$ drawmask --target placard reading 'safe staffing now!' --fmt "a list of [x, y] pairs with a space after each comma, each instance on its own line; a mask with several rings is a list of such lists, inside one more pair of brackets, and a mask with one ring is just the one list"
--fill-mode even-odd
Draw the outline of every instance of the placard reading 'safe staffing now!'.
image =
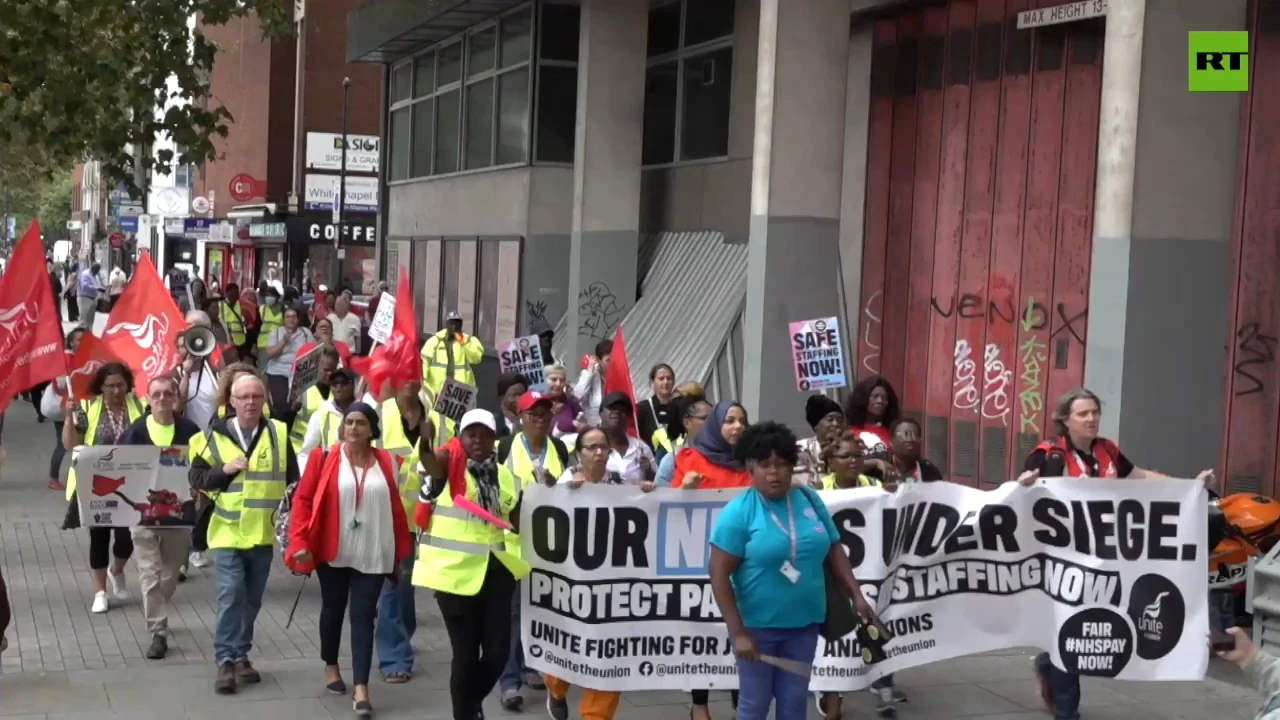
[[[976, 653], [1019, 647], [1045, 648], [1057, 666], [1079, 674], [1135, 680], [1199, 680], [1207, 669], [1207, 499], [1202, 484], [1188, 480], [1054, 479], [1030, 489], [1010, 483], [986, 492], [950, 483], [913, 484], [893, 494], [873, 488], [821, 492], [857, 578], [892, 636], [885, 661], [866, 667], [853, 634], [833, 643], [820, 640], [810, 685], [814, 691], [862, 690], [884, 674]], [[522, 637], [529, 666], [575, 684], [601, 690], [736, 688], [737, 680], [733, 650], [707, 578], [710, 533], [721, 508], [741, 490], [657, 490], [648, 494], [626, 486], [568, 488], [534, 485], [525, 491], [521, 520], [522, 556], [535, 568], [519, 590], [522, 596]], [[800, 524], [817, 521], [797, 508]]]

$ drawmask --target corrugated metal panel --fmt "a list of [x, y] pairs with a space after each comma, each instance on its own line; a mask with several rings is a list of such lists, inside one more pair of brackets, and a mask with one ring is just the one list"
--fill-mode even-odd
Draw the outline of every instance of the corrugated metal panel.
[[[642, 296], [620, 324], [625, 328], [628, 357], [638, 398], [648, 397], [648, 370], [654, 364], [665, 361], [675, 369], [678, 382], [695, 381], [706, 383], [746, 299], [747, 245], [726, 243], [722, 232], [693, 233], [659, 233], [642, 242], [643, 248], [653, 239], [652, 267], [642, 283]], [[562, 357], [567, 343], [565, 317], [555, 327], [557, 340], [552, 350], [556, 357]]]

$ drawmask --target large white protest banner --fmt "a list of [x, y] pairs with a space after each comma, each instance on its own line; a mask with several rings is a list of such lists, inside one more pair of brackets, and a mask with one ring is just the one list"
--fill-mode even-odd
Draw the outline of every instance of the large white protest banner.
[[[820, 641], [811, 682], [813, 690], [860, 690], [882, 675], [973, 653], [1028, 646], [1046, 649], [1057, 666], [1080, 674], [1134, 680], [1201, 680], [1207, 667], [1207, 497], [1200, 482], [1179, 480], [1051, 479], [1029, 489], [1011, 483], [986, 492], [950, 483], [913, 484], [893, 494], [874, 488], [822, 492], [856, 576], [893, 637], [885, 661], [865, 667], [853, 634], [834, 642]], [[743, 490], [658, 490], [647, 494], [626, 486], [546, 487], [537, 484], [525, 491], [521, 519], [523, 556], [534, 568], [522, 586], [522, 639], [529, 666], [579, 685], [600, 690], [735, 688], [736, 661], [707, 577], [710, 533], [721, 507]]]
[[190, 491], [187, 447], [123, 446], [92, 446], [79, 448], [73, 460], [81, 522], [85, 527], [166, 527], [195, 525], [194, 501]]

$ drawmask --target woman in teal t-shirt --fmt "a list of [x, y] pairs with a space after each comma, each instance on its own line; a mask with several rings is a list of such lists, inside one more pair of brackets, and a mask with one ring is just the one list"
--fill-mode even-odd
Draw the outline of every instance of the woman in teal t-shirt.
[[831, 516], [816, 492], [792, 485], [792, 472], [798, 460], [797, 439], [787, 427], [770, 421], [748, 427], [736, 445], [736, 454], [752, 475], [752, 488], [725, 505], [712, 531], [710, 573], [714, 594], [732, 638], [738, 661], [739, 693], [738, 720], [764, 720], [775, 701], [777, 718], [804, 718], [808, 696], [808, 679], [759, 661], [760, 654], [811, 664], [816, 652], [820, 626], [826, 615], [825, 568], [830, 567], [844, 594], [851, 599], [863, 618], [875, 617], [854, 576]]

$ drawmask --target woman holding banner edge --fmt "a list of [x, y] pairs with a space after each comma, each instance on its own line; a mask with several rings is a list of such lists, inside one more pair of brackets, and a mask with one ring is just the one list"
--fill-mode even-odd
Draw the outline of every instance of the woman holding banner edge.
[[761, 661], [768, 656], [811, 666], [816, 652], [820, 627], [825, 618], [827, 569], [865, 622], [874, 619], [874, 613], [853, 573], [834, 523], [822, 500], [810, 488], [792, 486], [792, 472], [798, 460], [797, 439], [787, 427], [771, 421], [747, 427], [735, 446], [735, 454], [751, 474], [752, 490], [741, 494], [724, 507], [712, 531], [710, 569], [712, 589], [730, 634], [738, 660], [739, 690], [737, 720], [765, 720], [773, 703], [779, 718], [805, 718], [809, 678]]

